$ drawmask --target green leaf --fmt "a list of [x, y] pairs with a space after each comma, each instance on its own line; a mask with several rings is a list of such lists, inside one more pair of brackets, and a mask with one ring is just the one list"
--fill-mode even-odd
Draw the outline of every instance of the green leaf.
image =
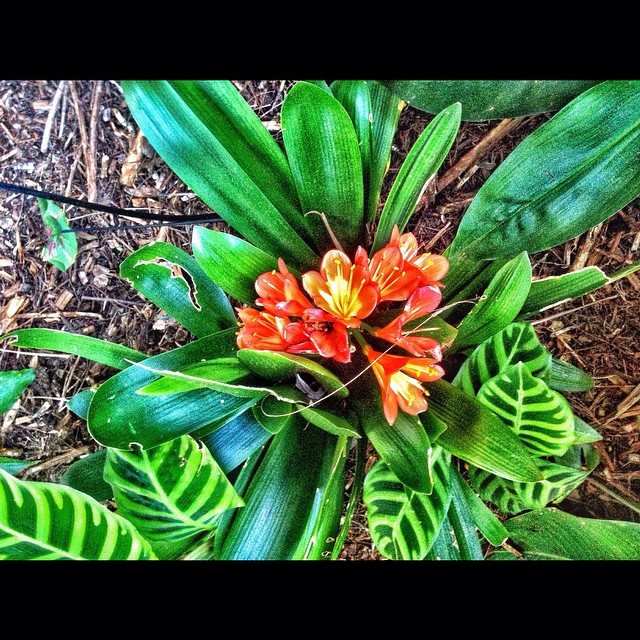
[[29, 461], [12, 458], [4, 456], [0, 456], [0, 468], [6, 472], [12, 475], [16, 475], [25, 469], [37, 463], [37, 461]]
[[257, 294], [255, 288], [255, 280], [262, 274], [278, 268], [278, 260], [247, 242], [235, 236], [229, 234], [200, 227], [194, 227], [192, 241], [192, 248], [195, 259], [210, 279], [236, 300], [249, 305], [254, 304]]
[[381, 458], [401, 482], [411, 490], [422, 493], [430, 493], [433, 487], [429, 467], [429, 458], [431, 454], [431, 443], [418, 417], [407, 414], [399, 409], [397, 418], [393, 425], [389, 425], [384, 415], [380, 390], [372, 374], [362, 375], [357, 381], [352, 400], [352, 407], [357, 414], [363, 431]]
[[9, 338], [10, 346], [51, 350], [79, 356], [118, 369], [125, 369], [135, 362], [143, 361], [148, 356], [130, 348], [88, 336], [50, 329], [37, 329], [21, 329], [8, 333], [2, 338]]
[[[302, 207], [303, 212], [316, 211], [325, 213], [330, 227], [348, 253], [358, 245], [363, 228], [363, 184], [362, 163], [356, 133], [348, 114], [341, 104], [324, 90], [305, 82], [297, 82], [288, 93], [283, 103], [281, 113], [283, 141]], [[316, 216], [308, 216], [309, 224], [318, 249], [326, 250], [334, 246], [321, 220]]]
[[600, 433], [579, 417], [574, 415], [574, 444], [590, 443], [602, 440], [602, 437]]
[[90, 403], [97, 389], [93, 388], [88, 388], [74, 395], [67, 403], [67, 408], [81, 418], [85, 420], [87, 419], [88, 412]]
[[107, 449], [103, 448], [75, 461], [69, 467], [61, 477], [60, 483], [82, 492], [100, 502], [104, 502], [113, 498], [113, 489], [104, 479], [104, 471], [107, 454]]
[[549, 375], [552, 364], [552, 357], [539, 340], [532, 325], [524, 322], [516, 322], [508, 325], [502, 330], [481, 343], [464, 362], [455, 377], [452, 384], [459, 387], [470, 395], [476, 395], [483, 384], [517, 362], [522, 362], [531, 374], [545, 380]]
[[344, 436], [358, 438], [362, 438], [358, 430], [357, 426], [353, 426], [352, 422], [345, 419], [328, 411], [318, 409], [314, 407], [309, 407], [299, 404], [295, 406], [300, 412], [300, 413], [309, 423], [330, 433], [337, 436]]
[[619, 80], [600, 83], [577, 97], [550, 120], [530, 134], [493, 173], [477, 193], [462, 220], [450, 249], [450, 256], [459, 255], [476, 259], [509, 258], [523, 251], [534, 253], [559, 245], [595, 226], [621, 209], [640, 193], [640, 164], [636, 161], [640, 148], [640, 80]]
[[395, 224], [402, 233], [414, 211], [421, 195], [428, 183], [436, 174], [448, 153], [456, 137], [460, 123], [461, 104], [457, 103], [449, 106], [437, 115], [422, 132], [412, 147], [403, 163], [386, 200], [379, 222], [373, 244], [372, 252], [382, 249], [390, 239]]
[[574, 272], [564, 274], [560, 276], [553, 276], [532, 281], [529, 294], [519, 314], [518, 319], [524, 319], [558, 305], [572, 300], [602, 287], [611, 282], [599, 267], [590, 266]]
[[[450, 483], [451, 501], [447, 515], [448, 524], [455, 538], [454, 545], [463, 560], [483, 560], [483, 553], [477, 528], [474, 520], [476, 514], [468, 503], [466, 494], [453, 476], [460, 476], [457, 470], [454, 466], [450, 471]], [[461, 479], [461, 483], [466, 484]]]
[[364, 483], [363, 500], [366, 506], [369, 529], [373, 542], [384, 557], [396, 560], [420, 560], [425, 558], [435, 540], [446, 517], [451, 498], [449, 483], [450, 456], [441, 448], [435, 446], [431, 464], [431, 472], [434, 478], [432, 494], [419, 493], [407, 488], [383, 461], [376, 462], [367, 475]]
[[222, 290], [210, 280], [195, 260], [182, 250], [169, 244], [161, 242], [154, 242], [139, 249], [125, 259], [120, 265], [120, 275], [131, 283], [134, 288], [175, 319], [197, 337], [202, 337], [235, 325], [237, 321], [229, 301]]
[[548, 383], [551, 388], [563, 392], [580, 392], [587, 391], [593, 388], [594, 384], [594, 380], [585, 372], [581, 369], [567, 362], [554, 358], [551, 360], [551, 366], [550, 375]]
[[218, 519], [225, 510], [240, 507], [244, 505], [206, 447], [200, 445], [189, 436], [185, 435], [150, 451], [135, 450], [131, 452], [109, 449], [104, 478], [112, 486], [119, 514], [131, 522], [144, 537], [151, 542], [158, 540], [179, 544], [171, 550], [177, 557], [191, 548], [201, 539], [215, 534]]
[[472, 490], [467, 483], [461, 476], [459, 472], [454, 468], [451, 475], [452, 488], [454, 495], [458, 494], [465, 500], [467, 507], [476, 526], [489, 543], [495, 546], [500, 546], [505, 542], [508, 536], [508, 532], [504, 526], [496, 516]]
[[458, 327], [458, 333], [449, 351], [463, 349], [479, 344], [504, 328], [515, 319], [522, 307], [530, 289], [531, 277], [531, 267], [527, 253], [523, 252], [517, 257], [505, 264], [496, 274], [481, 298]]
[[469, 479], [472, 486], [478, 493], [482, 500], [493, 503], [503, 513], [515, 514], [527, 509], [541, 509], [551, 502], [559, 503], [572, 491], [585, 480], [589, 472], [539, 459], [537, 463], [539, 469], [543, 476], [543, 480], [537, 482], [525, 483], [515, 482], [501, 478], [476, 467], [470, 466], [468, 470]]
[[271, 254], [283, 258], [293, 267], [304, 267], [316, 259], [313, 252], [300, 236], [306, 228], [306, 222], [301, 214], [286, 159], [274, 139], [229, 81], [123, 81], [122, 85], [129, 109], [149, 141], [166, 163], [205, 203], [250, 242]]
[[470, 463], [490, 471], [500, 476], [523, 482], [534, 482], [542, 478], [533, 459], [515, 433], [495, 415], [474, 398], [442, 379], [428, 384], [429, 396], [429, 411], [433, 411], [435, 415], [447, 425], [447, 429], [439, 437], [437, 443], [454, 455]]
[[272, 437], [272, 433], [261, 426], [256, 420], [251, 411], [245, 411], [211, 433], [200, 439], [210, 451], [224, 473], [228, 473], [235, 469], [262, 448], [268, 440]]
[[265, 396], [261, 401], [252, 407], [252, 412], [254, 417], [261, 426], [272, 434], [278, 433], [293, 420], [293, 415], [298, 410], [293, 408], [291, 403], [280, 400], [272, 396]]
[[545, 382], [531, 374], [522, 362], [518, 362], [483, 384], [477, 395], [477, 399], [505, 422], [517, 435], [533, 456], [562, 456], [574, 441], [574, 418], [568, 402], [561, 394], [549, 388]]
[[413, 107], [431, 113], [437, 113], [452, 102], [459, 101], [463, 105], [462, 119], [472, 121], [490, 120], [529, 115], [558, 110], [577, 95], [601, 81], [592, 80], [392, 80], [381, 81], [393, 92]]
[[[305, 429], [298, 419], [275, 435], [243, 495], [246, 506], [236, 513], [216, 557], [225, 560], [281, 560], [317, 557], [326, 550], [328, 538], [336, 535], [342, 505], [345, 443], [320, 429]], [[318, 538], [317, 530], [323, 531]]]
[[0, 371], [0, 414], [7, 412], [13, 405], [28, 386], [35, 380], [36, 372], [34, 368], [27, 368], [18, 370]]
[[[154, 447], [205, 426], [225, 416], [234, 415], [240, 407], [246, 404], [247, 400], [207, 389], [198, 389], [178, 394], [155, 396], [140, 395], [135, 392], [156, 379], [159, 375], [135, 365], [115, 375], [100, 386], [90, 404], [87, 423], [89, 431], [93, 438], [103, 446], [119, 449], [128, 449], [131, 443], [140, 443], [145, 449]], [[156, 369], [177, 369], [205, 360], [235, 355], [235, 329], [229, 329], [195, 341], [177, 349], [146, 359], [143, 365]]]
[[372, 168], [374, 138], [373, 127], [373, 117], [370, 88], [370, 83], [364, 80], [337, 80], [331, 83], [331, 91], [334, 97], [340, 102], [347, 112], [354, 126], [361, 155], [364, 193], [364, 200], [367, 204], [372, 197], [370, 183]]
[[405, 103], [398, 99], [387, 87], [376, 81], [368, 81], [372, 111], [372, 129], [373, 135], [372, 146], [372, 156], [370, 170], [368, 200], [366, 204], [366, 222], [370, 225], [376, 218], [383, 182], [390, 165], [392, 144], [397, 130], [399, 118]]
[[70, 229], [65, 215], [62, 209], [53, 202], [42, 198], [37, 198], [47, 237], [47, 241], [42, 253], [42, 259], [50, 263], [59, 270], [64, 272], [75, 263], [77, 252], [77, 239], [75, 233], [65, 233], [61, 231]]
[[613, 520], [601, 520], [577, 517], [554, 508], [543, 509], [512, 518], [505, 523], [514, 545], [520, 549], [524, 560], [640, 560], [640, 524]]
[[133, 560], [152, 559], [153, 555], [146, 542], [128, 521], [113, 513], [91, 498], [71, 488], [44, 482], [19, 481], [0, 468], [0, 559], [23, 560], [46, 559]]
[[321, 365], [311, 359], [283, 352], [265, 351], [246, 349], [241, 349], [236, 353], [240, 361], [251, 370], [267, 380], [278, 382], [288, 380], [299, 375], [305, 375], [314, 378], [328, 394], [332, 394], [339, 398], [346, 398], [349, 394], [348, 389], [337, 376]]

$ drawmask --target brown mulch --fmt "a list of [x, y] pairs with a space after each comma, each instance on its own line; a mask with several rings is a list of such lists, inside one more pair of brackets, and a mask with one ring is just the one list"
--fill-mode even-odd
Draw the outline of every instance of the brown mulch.
[[[154, 210], [188, 215], [210, 213], [206, 206], [178, 180], [139, 133], [117, 81], [0, 81], [0, 180], [119, 207], [146, 206]], [[78, 232], [78, 262], [64, 274], [40, 259], [45, 238], [36, 200], [31, 197], [0, 191], [0, 334], [16, 328], [45, 327], [107, 339], [153, 355], [188, 343], [190, 335], [118, 277], [120, 262], [138, 248], [155, 240], [167, 241], [189, 251], [191, 227], [118, 229], [98, 232], [93, 227], [127, 223], [112, 216], [71, 207], [66, 210]], [[561, 305], [533, 319], [539, 336], [554, 355], [581, 367], [596, 379], [594, 390], [569, 396], [574, 412], [602, 433], [603, 441], [597, 445], [603, 461], [589, 479], [564, 502], [562, 508], [593, 517], [640, 521], [640, 514], [625, 505], [625, 499], [640, 502], [640, 318], [640, 277], [633, 275], [577, 300]], [[37, 367], [37, 377], [15, 408], [0, 419], [0, 455], [39, 461], [20, 476], [27, 479], [56, 481], [72, 461], [96, 448], [83, 423], [66, 409], [65, 402], [80, 390], [104, 381], [113, 372], [105, 366], [63, 354], [25, 353], [0, 344], [0, 370]], [[520, 141], [550, 117], [546, 115], [485, 123], [464, 123], [437, 180], [426, 190], [410, 228], [434, 252], [442, 252], [453, 238], [460, 219], [477, 190]], [[586, 265], [596, 265], [609, 274], [637, 259], [640, 242], [640, 204], [636, 200], [596, 229], [555, 249], [530, 256], [535, 277], [559, 275]], [[236, 85], [276, 138], [280, 139], [279, 111], [291, 81], [236, 81]], [[386, 184], [387, 189], [414, 140], [432, 117], [409, 107], [402, 114]], [[367, 532], [365, 512], [359, 508], [341, 558], [347, 560], [380, 560]]]

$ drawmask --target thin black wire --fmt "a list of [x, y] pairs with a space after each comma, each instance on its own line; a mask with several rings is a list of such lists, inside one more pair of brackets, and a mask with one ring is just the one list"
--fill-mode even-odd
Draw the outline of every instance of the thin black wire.
[[[123, 216], [147, 220], [160, 221], [164, 223], [178, 223], [184, 225], [195, 224], [199, 222], [223, 222], [222, 217], [205, 214], [199, 214], [186, 216], [173, 214], [157, 214], [150, 212], [131, 210], [84, 201], [48, 192], [0, 181], [0, 190], [5, 190], [33, 196], [62, 203], [112, 214], [118, 216]], [[116, 228], [141, 228], [136, 225], [124, 225]], [[162, 224], [158, 225], [141, 225], [142, 227], [161, 226], [174, 226], [169, 224]], [[115, 227], [95, 227], [90, 230], [97, 230], [110, 229]], [[79, 231], [74, 229], [62, 231], [68, 233]], [[78, 229], [87, 231], [90, 229]]]

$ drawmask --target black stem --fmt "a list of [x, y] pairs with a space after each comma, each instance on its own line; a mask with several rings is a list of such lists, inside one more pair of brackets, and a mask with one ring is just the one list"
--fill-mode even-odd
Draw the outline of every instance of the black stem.
[[197, 222], [209, 222], [213, 221], [220, 222], [223, 220], [219, 217], [213, 217], [209, 214], [201, 214], [188, 216], [168, 214], [156, 214], [149, 212], [123, 209], [116, 207], [83, 201], [68, 197], [0, 181], [0, 190], [5, 190], [33, 196], [80, 207], [113, 214], [119, 216], [124, 216], [136, 218], [144, 220], [155, 220], [169, 222], [180, 222], [185, 224], [189, 224]]

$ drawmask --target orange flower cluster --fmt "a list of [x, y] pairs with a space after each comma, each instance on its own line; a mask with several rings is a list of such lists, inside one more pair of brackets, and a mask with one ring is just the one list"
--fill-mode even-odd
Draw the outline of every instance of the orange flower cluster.
[[[351, 343], [352, 335], [361, 344], [382, 391], [384, 415], [391, 426], [396, 420], [398, 409], [414, 416], [427, 409], [427, 392], [421, 383], [437, 380], [444, 375], [444, 370], [437, 364], [442, 358], [441, 346], [436, 340], [412, 334], [404, 325], [435, 311], [441, 300], [441, 281], [450, 266], [443, 256], [420, 252], [416, 237], [410, 233], [401, 235], [396, 225], [389, 243], [370, 258], [365, 249], [359, 246], [352, 261], [343, 251], [331, 250], [324, 255], [319, 271], [310, 271], [302, 275], [303, 292], [281, 258], [278, 262], [279, 270], [261, 274], [254, 285], [257, 293], [256, 305], [264, 310], [249, 308], [237, 309], [242, 324], [237, 339], [238, 348], [279, 351], [296, 354], [324, 356], [341, 363], [348, 363], [355, 348]], [[386, 326], [380, 328], [370, 327], [363, 322], [382, 302], [405, 302], [402, 312]], [[363, 331], [405, 350], [411, 357], [393, 355], [374, 350], [362, 336]]]

